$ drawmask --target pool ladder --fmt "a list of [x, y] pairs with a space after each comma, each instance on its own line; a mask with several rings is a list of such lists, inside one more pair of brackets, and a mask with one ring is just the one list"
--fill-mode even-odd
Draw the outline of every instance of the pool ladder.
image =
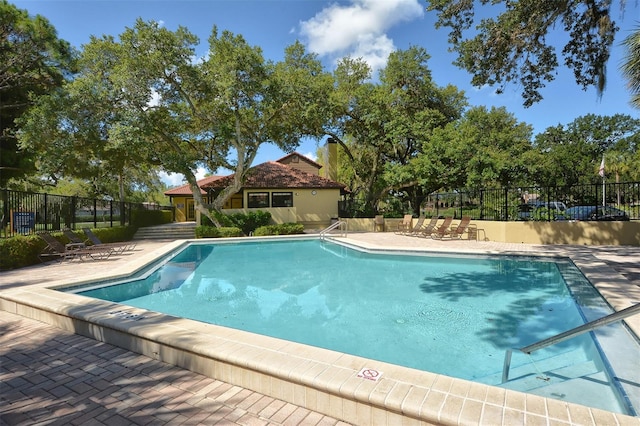
[[595, 329], [621, 320], [636, 314], [640, 312], [640, 303], [587, 323], [530, 345], [517, 349], [507, 349], [505, 356], [502, 378], [502, 384], [508, 381], [511, 359], [513, 351], [519, 351], [526, 354], [530, 354], [535, 351], [560, 342]]
[[347, 235], [347, 222], [345, 221], [338, 221], [334, 223], [333, 223], [328, 227], [320, 231], [320, 240], [325, 239], [327, 234], [331, 231], [338, 229], [340, 231], [339, 235], [342, 236], [346, 237]]

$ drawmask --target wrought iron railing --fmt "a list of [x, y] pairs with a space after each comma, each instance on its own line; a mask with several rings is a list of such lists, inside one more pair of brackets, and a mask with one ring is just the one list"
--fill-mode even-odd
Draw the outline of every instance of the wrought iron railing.
[[134, 210], [173, 210], [172, 206], [163, 206], [152, 203], [143, 203], [121, 202], [105, 199], [98, 199], [37, 193], [0, 189], [0, 237], [4, 238], [19, 234], [23, 235], [45, 230], [60, 230], [66, 228], [75, 229], [82, 225], [97, 227], [111, 227], [129, 224]]

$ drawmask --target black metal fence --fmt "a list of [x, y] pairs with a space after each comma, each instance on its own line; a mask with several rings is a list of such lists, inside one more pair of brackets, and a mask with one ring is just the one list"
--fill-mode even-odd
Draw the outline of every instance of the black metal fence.
[[66, 228], [75, 229], [81, 225], [95, 227], [110, 227], [130, 224], [132, 212], [136, 210], [173, 210], [173, 206], [163, 206], [152, 203], [141, 203], [121, 202], [109, 200], [26, 192], [0, 189], [0, 238], [6, 238], [18, 234], [25, 235], [44, 230], [54, 231]]
[[[533, 187], [466, 190], [444, 193], [431, 193], [423, 204], [421, 211], [427, 216], [454, 215], [458, 217], [469, 215], [478, 220], [510, 221], [517, 220], [539, 220], [548, 221], [562, 219], [575, 219], [570, 213], [563, 213], [568, 209], [575, 206], [583, 206], [568, 211], [593, 211], [595, 216], [589, 218], [599, 220], [616, 219], [604, 214], [617, 214], [630, 220], [640, 220], [640, 182], [626, 182], [558, 187]], [[604, 213], [598, 206], [609, 206]]]

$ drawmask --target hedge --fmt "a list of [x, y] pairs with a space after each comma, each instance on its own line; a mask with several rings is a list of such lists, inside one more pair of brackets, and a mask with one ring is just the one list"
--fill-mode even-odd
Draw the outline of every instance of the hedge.
[[195, 232], [196, 238], [220, 238], [235, 237], [239, 237], [243, 235], [242, 229], [235, 227], [223, 227], [219, 228], [212, 226], [201, 225], [196, 227]]
[[292, 223], [283, 223], [285, 224], [269, 225], [263, 226], [256, 229], [253, 233], [254, 236], [284, 235], [303, 234], [304, 232], [304, 227], [302, 224]]

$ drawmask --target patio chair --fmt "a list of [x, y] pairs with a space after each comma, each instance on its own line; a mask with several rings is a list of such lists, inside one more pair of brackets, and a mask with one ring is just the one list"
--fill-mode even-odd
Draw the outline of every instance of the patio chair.
[[374, 232], [377, 232], [379, 228], [383, 233], [385, 229], [385, 227], [384, 216], [382, 215], [376, 215], [374, 219]]
[[412, 229], [411, 224], [412, 226], [413, 216], [410, 214], [405, 214], [403, 220], [398, 225], [397, 229], [395, 233], [398, 234], [403, 234], [410, 231]]
[[68, 238], [70, 242], [64, 246], [67, 250], [71, 249], [82, 248], [86, 247], [85, 241], [84, 241], [77, 236], [71, 229], [67, 228], [62, 231], [64, 235]]
[[457, 226], [453, 226], [449, 229], [445, 230], [436, 237], [434, 238], [442, 239], [446, 238], [455, 239], [461, 239], [463, 234], [467, 232], [470, 224], [471, 218], [470, 216], [463, 216], [460, 222]]
[[414, 231], [410, 234], [408, 235], [419, 237], [430, 237], [434, 230], [436, 226], [439, 219], [437, 216], [434, 216], [426, 226], [421, 227], [421, 228]]
[[413, 235], [421, 229], [423, 228], [424, 224], [426, 218], [424, 216], [420, 216], [414, 226], [409, 228], [404, 234], [405, 235]]
[[449, 216], [450, 217], [445, 217], [443, 223], [439, 226], [430, 234], [431, 238], [436, 239], [442, 239], [444, 235], [446, 235], [449, 231], [450, 233], [450, 227], [453, 220], [453, 217]]
[[91, 229], [87, 228], [83, 228], [83, 231], [87, 237], [89, 242], [90, 240], [93, 245], [90, 247], [103, 247], [112, 248], [118, 255], [126, 251], [131, 251], [135, 249], [137, 243], [129, 242], [103, 243], [95, 233]]
[[45, 248], [38, 256], [41, 261], [43, 261], [47, 258], [55, 258], [59, 260], [72, 259], [78, 259], [82, 261], [86, 260], [88, 258], [95, 260], [106, 259], [113, 254], [113, 250], [109, 248], [88, 247], [78, 248], [68, 248], [54, 237], [48, 231], [40, 231], [37, 235], [48, 244]]

